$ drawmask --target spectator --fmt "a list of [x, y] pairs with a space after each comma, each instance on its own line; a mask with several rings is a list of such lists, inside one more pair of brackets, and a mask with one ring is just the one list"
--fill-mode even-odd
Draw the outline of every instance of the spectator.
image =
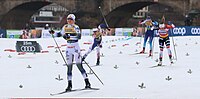
[[28, 35], [26, 31], [24, 29], [23, 32], [21, 36], [19, 37], [22, 39], [28, 39]]
[[37, 38], [37, 31], [35, 30], [31, 30], [31, 38]]
[[193, 21], [192, 18], [187, 15], [185, 17], [185, 26], [191, 26]]
[[49, 35], [50, 28], [49, 30], [49, 24], [46, 24], [43, 30], [42, 29], [41, 38], [51, 38], [52, 37], [50, 33]]
[[132, 36], [137, 36], [138, 35], [137, 32], [137, 28], [135, 27], [133, 27], [133, 31]]

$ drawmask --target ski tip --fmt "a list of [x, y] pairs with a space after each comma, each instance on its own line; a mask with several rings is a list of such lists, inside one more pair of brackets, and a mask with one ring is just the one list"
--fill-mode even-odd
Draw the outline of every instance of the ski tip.
[[54, 94], [50, 94], [50, 96], [54, 96]]
[[100, 88], [84, 88], [81, 90], [100, 90]]
[[167, 66], [165, 65], [157, 65], [149, 67], [150, 68], [161, 67]]
[[89, 67], [95, 67], [102, 66], [104, 64], [100, 64], [98, 65], [93, 65]]

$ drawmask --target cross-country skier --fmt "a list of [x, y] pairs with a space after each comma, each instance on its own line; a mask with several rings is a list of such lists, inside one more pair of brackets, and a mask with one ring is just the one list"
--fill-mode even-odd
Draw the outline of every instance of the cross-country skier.
[[98, 27], [100, 33], [102, 33], [102, 35], [106, 35], [107, 34], [107, 30], [110, 31], [110, 28], [105, 24], [100, 24]]
[[150, 46], [149, 56], [152, 56], [152, 50], [153, 48], [152, 43], [154, 35], [154, 28], [157, 24], [157, 22], [156, 21], [152, 21], [150, 17], [149, 15], [146, 19], [147, 20], [145, 20], [139, 23], [141, 24], [145, 24], [147, 29], [147, 30], [144, 37], [143, 50], [139, 53], [144, 53], [145, 51], [146, 43], [148, 38], [149, 38], [149, 42]]
[[94, 38], [92, 46], [90, 46], [88, 51], [83, 55], [82, 61], [84, 61], [84, 60], [93, 49], [94, 51], [94, 48], [96, 48], [97, 56], [97, 60], [96, 65], [99, 65], [100, 63], [100, 48], [102, 48], [102, 41], [101, 43], [102, 39], [102, 34], [99, 30], [98, 28], [94, 28], [93, 31], [93, 36]]
[[67, 40], [66, 54], [67, 66], [68, 67], [67, 72], [68, 88], [67, 86], [66, 91], [71, 91], [72, 87], [72, 70], [73, 60], [77, 61], [76, 62], [76, 64], [82, 75], [85, 81], [86, 86], [84, 87], [87, 88], [91, 88], [91, 84], [89, 82], [88, 77], [85, 70], [82, 65], [81, 53], [79, 45], [78, 40], [81, 39], [81, 35], [79, 26], [75, 24], [75, 15], [73, 14], [69, 14], [67, 17], [67, 24], [62, 27], [61, 34], [62, 34], [64, 39]]
[[159, 61], [158, 66], [161, 66], [162, 64], [163, 52], [164, 44], [165, 44], [168, 51], [168, 53], [171, 64], [173, 63], [172, 58], [172, 53], [170, 49], [170, 44], [169, 33], [168, 32], [170, 28], [174, 28], [175, 27], [174, 24], [169, 23], [169, 24], [168, 24], [163, 23], [159, 24], [159, 31], [158, 29], [159, 36], [159, 44], [160, 48]]

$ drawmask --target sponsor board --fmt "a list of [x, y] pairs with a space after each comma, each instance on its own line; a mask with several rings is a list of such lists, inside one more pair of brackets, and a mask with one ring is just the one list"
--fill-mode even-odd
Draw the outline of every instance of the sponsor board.
[[40, 52], [41, 51], [41, 47], [40, 47], [39, 43], [38, 43], [35, 41], [17, 41], [16, 44], [16, 48], [17, 52]]
[[123, 28], [123, 36], [131, 36], [133, 32], [133, 28]]
[[[178, 26], [174, 28], [169, 30], [169, 35], [172, 36], [200, 36], [200, 26]], [[133, 30], [133, 28], [115, 28], [115, 36], [132, 36]], [[5, 36], [2, 37], [13, 38], [19, 38], [22, 33], [22, 30], [7, 30], [5, 35]], [[92, 34], [92, 29], [81, 29], [81, 32], [82, 36], [91, 36]], [[37, 30], [37, 33], [31, 33], [31, 35], [37, 35], [34, 37], [30, 37], [33, 38], [40, 38], [42, 34], [41, 35], [41, 31]], [[139, 27], [138, 30], [139, 28], [138, 33], [138, 35], [142, 35], [143, 32], [145, 32], [141, 30], [143, 29]], [[56, 33], [59, 33], [59, 30], [54, 31], [56, 32], [55, 35], [54, 34], [55, 38], [57, 35]], [[48, 33], [49, 36], [47, 37], [51, 37], [52, 36]]]
[[90, 29], [81, 29], [81, 32], [82, 36], [91, 36], [92, 34], [92, 30]]
[[176, 27], [172, 29], [169, 30], [170, 37], [171, 36], [200, 36], [200, 27], [198, 26], [179, 26], [177, 27]]
[[6, 37], [9, 38], [20, 38], [21, 33], [22, 35], [22, 30], [7, 30], [7, 34]]
[[173, 29], [173, 34], [178, 35], [182, 35], [182, 36], [186, 34], [186, 28], [184, 27], [176, 27], [174, 28]]
[[123, 28], [115, 28], [115, 36], [123, 36]]
[[196, 35], [200, 35], [200, 27], [197, 28], [196, 26], [195, 28], [191, 28], [191, 34]]

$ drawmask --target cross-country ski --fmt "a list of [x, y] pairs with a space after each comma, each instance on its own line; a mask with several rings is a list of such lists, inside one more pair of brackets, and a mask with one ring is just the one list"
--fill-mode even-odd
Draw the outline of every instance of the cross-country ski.
[[49, 95], [54, 96], [59, 95], [67, 93], [75, 92], [87, 90], [92, 90], [90, 91], [95, 90], [101, 90], [98, 88], [84, 88], [82, 89], [73, 89], [68, 91], [64, 91], [57, 93], [52, 93]]

